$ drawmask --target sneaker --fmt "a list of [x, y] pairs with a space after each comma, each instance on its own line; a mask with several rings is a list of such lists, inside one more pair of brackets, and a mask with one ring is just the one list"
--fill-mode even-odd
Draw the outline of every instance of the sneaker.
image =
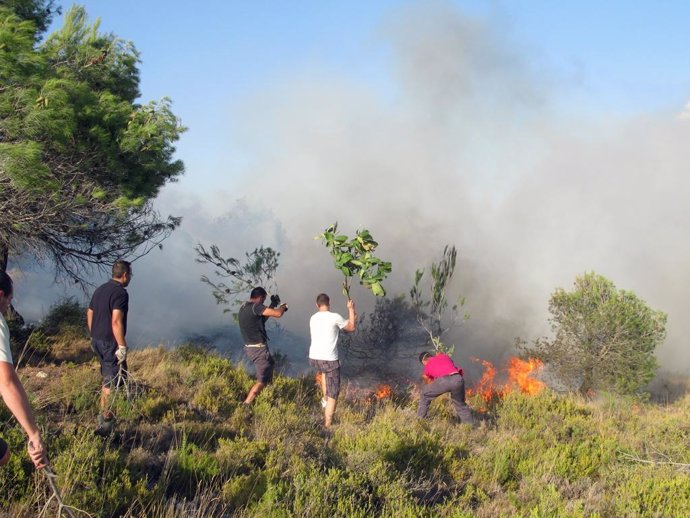
[[327, 404], [327, 398], [323, 397], [321, 400], [321, 404], [322, 408], [326, 408]]

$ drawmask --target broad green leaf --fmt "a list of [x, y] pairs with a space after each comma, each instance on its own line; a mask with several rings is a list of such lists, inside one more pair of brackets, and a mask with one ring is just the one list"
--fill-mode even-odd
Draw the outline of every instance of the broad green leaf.
[[385, 291], [381, 284], [377, 282], [374, 282], [370, 287], [372, 291], [372, 293], [376, 296], [385, 296]]

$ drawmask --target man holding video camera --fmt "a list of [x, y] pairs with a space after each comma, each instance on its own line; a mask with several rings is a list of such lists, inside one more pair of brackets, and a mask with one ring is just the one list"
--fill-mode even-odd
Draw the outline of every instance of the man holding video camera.
[[288, 310], [287, 304], [280, 302], [280, 298], [276, 295], [271, 296], [271, 303], [268, 307], [264, 305], [268, 293], [261, 287], [255, 287], [250, 294], [250, 300], [244, 303], [238, 313], [239, 326], [244, 342], [244, 352], [254, 365], [256, 370], [256, 381], [250, 390], [244, 402], [245, 405], [249, 405], [268, 383], [272, 382], [275, 361], [271, 355], [267, 343], [269, 339], [266, 332], [265, 323], [270, 317], [279, 318]]

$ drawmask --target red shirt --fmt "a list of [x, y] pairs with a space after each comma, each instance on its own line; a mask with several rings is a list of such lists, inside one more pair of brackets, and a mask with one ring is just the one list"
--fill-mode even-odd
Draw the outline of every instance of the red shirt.
[[424, 374], [433, 379], [457, 373], [463, 375], [463, 370], [455, 365], [452, 359], [447, 355], [443, 353], [438, 353], [437, 355], [430, 357], [424, 367]]

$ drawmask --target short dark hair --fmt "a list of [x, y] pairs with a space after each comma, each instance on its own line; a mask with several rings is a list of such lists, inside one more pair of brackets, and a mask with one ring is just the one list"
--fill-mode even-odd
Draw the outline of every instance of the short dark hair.
[[112, 278], [119, 278], [126, 273], [131, 273], [131, 263], [128, 261], [119, 259], [114, 262], [112, 269]]
[[330, 306], [330, 299], [328, 295], [324, 293], [320, 293], [316, 298], [316, 302], [317, 306]]
[[4, 271], [0, 271], [0, 290], [7, 296], [12, 295], [13, 291], [13, 282], [10, 276]]
[[433, 356], [433, 355], [431, 352], [427, 351], [424, 352], [423, 352], [419, 355], [419, 359], [420, 363], [422, 363], [427, 359]]
[[253, 299], [267, 296], [267, 294], [266, 290], [262, 287], [256, 287], [251, 291], [250, 295], [250, 299]]

